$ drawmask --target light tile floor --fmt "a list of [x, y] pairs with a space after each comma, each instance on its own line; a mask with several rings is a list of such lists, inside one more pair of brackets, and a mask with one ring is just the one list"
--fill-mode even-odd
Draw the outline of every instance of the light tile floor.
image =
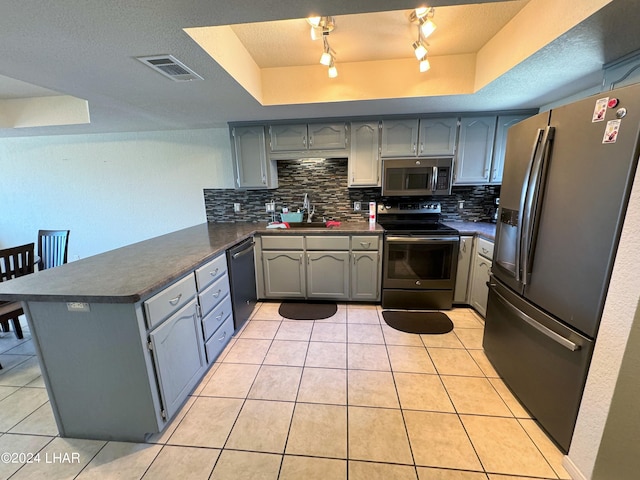
[[[336, 315], [323, 321], [290, 321], [278, 316], [279, 303], [261, 303], [241, 332], [237, 334], [167, 428], [144, 444], [59, 438], [28, 329], [23, 340], [17, 340], [11, 332], [0, 336], [0, 447], [0, 453], [15, 454], [0, 461], [0, 479], [196, 479], [233, 480], [255, 479], [306, 480], [493, 480], [570, 479], [561, 465], [562, 455], [499, 378], [482, 351], [482, 319], [469, 309], [459, 308], [447, 312], [456, 328], [446, 335], [410, 335], [392, 329], [383, 322], [379, 305], [340, 305]], [[40, 462], [25, 463], [20, 454], [38, 454]]]

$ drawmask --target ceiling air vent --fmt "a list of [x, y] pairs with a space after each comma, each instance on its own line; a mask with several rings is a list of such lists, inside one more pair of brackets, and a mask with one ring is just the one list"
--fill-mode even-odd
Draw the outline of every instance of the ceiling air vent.
[[158, 55], [154, 56], [138, 57], [136, 58], [151, 68], [157, 71], [167, 77], [175, 81], [180, 81], [203, 80], [203, 78], [171, 55]]

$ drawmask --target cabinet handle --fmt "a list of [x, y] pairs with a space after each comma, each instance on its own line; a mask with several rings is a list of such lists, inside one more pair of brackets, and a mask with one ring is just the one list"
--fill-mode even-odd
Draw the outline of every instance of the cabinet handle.
[[309, 146], [310, 148], [313, 144], [313, 136], [311, 135], [309, 135]]
[[301, 266], [302, 262], [302, 258], [303, 256], [301, 253], [299, 256], [299, 263]]
[[212, 294], [214, 298], [218, 298], [221, 293], [221, 289], [218, 290], [218, 291]]
[[420, 146], [420, 153], [423, 153], [424, 149], [424, 145], [421, 141]]
[[414, 142], [412, 145], [412, 152], [415, 153], [416, 153], [416, 145]]
[[224, 331], [221, 337], [220, 337], [217, 339], [221, 342], [225, 340], [227, 333], [228, 332]]
[[306, 148], [307, 142], [306, 136], [303, 136], [303, 146], [305, 146]]
[[211, 276], [214, 277], [218, 274], [219, 268], [220, 267], [216, 268], [215, 269], [215, 270], [211, 272], [210, 273]]
[[482, 246], [482, 250], [483, 254], [488, 255], [489, 251], [483, 247]]
[[462, 247], [461, 250], [463, 253], [466, 253], [466, 242], [463, 242], [461, 246]]
[[356, 255], [354, 252], [353, 257], [353, 262], [355, 266], [356, 264]]
[[171, 300], [169, 300], [169, 303], [173, 306], [177, 305], [180, 300], [182, 296], [182, 294], [179, 294], [179, 295]]
[[372, 242], [360, 242], [360, 244], [363, 248], [368, 249], [370, 247], [371, 243]]
[[219, 321], [223, 318], [224, 312], [222, 311], [216, 318], [217, 321]]

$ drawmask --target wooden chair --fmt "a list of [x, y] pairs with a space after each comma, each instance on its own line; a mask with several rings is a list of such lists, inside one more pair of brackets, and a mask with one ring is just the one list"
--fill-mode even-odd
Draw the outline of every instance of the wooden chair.
[[69, 234], [70, 230], [39, 230], [38, 235], [38, 255], [40, 259], [38, 263], [38, 269], [41, 270], [58, 266], [67, 263], [68, 248]]
[[[34, 272], [34, 242], [17, 247], [0, 250], [0, 282], [10, 280], [14, 278], [29, 274]], [[14, 329], [17, 338], [22, 339], [23, 335], [19, 320], [19, 316], [24, 313], [20, 302], [0, 302], [0, 324], [5, 332], [9, 331], [9, 321], [13, 321]]]

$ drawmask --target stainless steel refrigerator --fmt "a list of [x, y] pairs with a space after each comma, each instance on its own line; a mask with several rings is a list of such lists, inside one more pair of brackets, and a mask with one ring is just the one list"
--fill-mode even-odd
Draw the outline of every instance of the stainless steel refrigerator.
[[589, 367], [640, 150], [640, 84], [607, 92], [534, 116], [511, 127], [508, 132], [506, 154], [483, 344], [487, 356], [512, 391], [564, 451], [568, 451]]

